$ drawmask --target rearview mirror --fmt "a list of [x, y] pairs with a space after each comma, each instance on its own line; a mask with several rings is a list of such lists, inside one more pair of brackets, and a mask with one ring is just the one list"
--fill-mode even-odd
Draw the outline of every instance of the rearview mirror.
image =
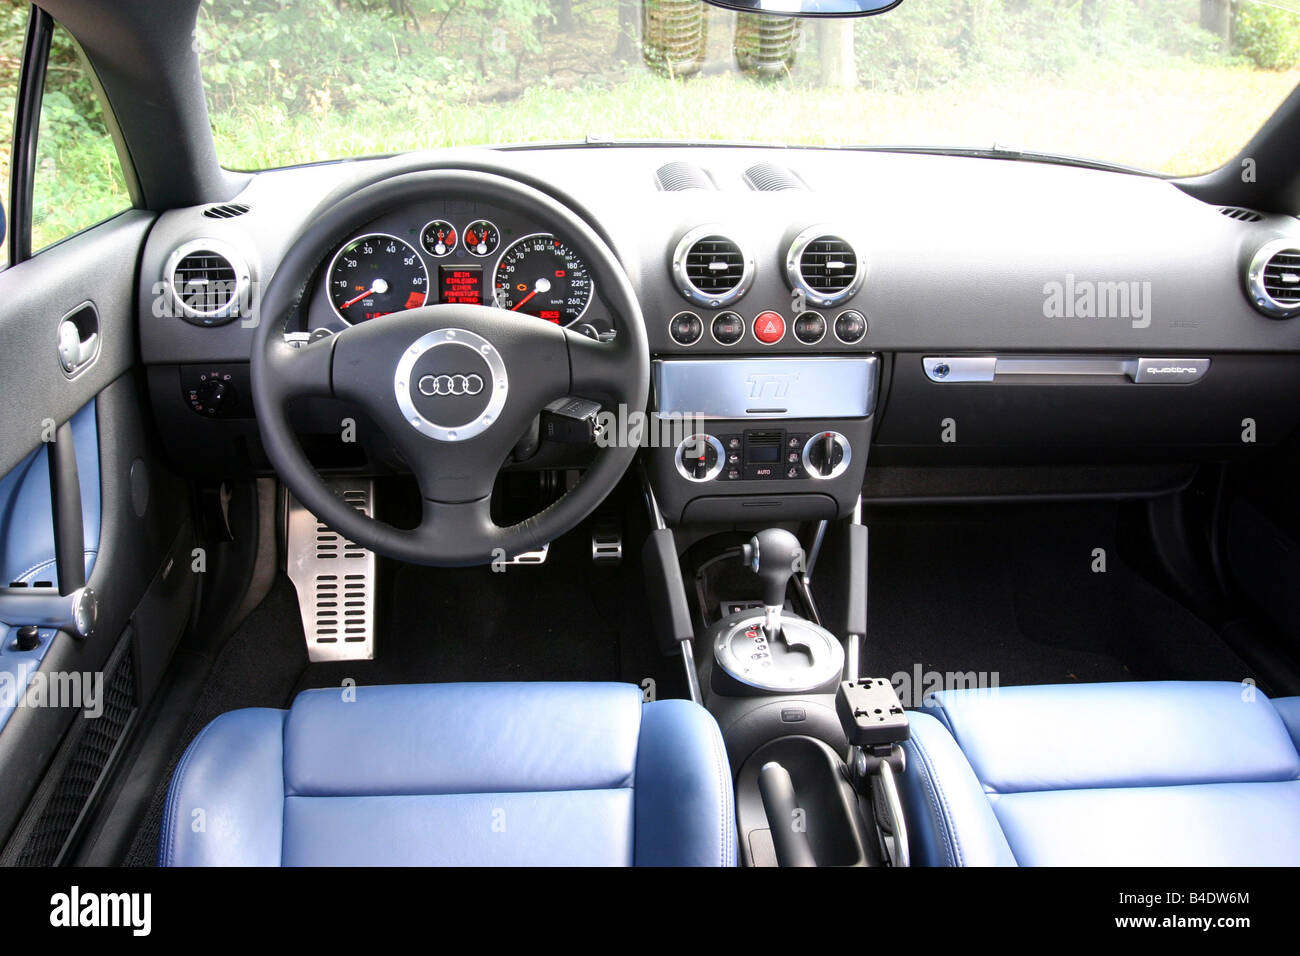
[[705, 0], [712, 5], [745, 13], [799, 17], [848, 17], [869, 16], [885, 12], [899, 5], [903, 0]]

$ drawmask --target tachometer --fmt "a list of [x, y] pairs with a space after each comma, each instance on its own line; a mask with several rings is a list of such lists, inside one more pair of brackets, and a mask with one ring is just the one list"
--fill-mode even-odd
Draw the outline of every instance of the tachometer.
[[429, 283], [427, 271], [418, 251], [402, 240], [388, 234], [367, 234], [349, 241], [335, 256], [328, 271], [328, 288], [331, 302], [340, 318], [352, 324], [396, 312], [423, 306], [427, 300]]
[[498, 263], [494, 277], [495, 299], [499, 308], [541, 318], [566, 326], [580, 318], [590, 303], [593, 287], [586, 264], [565, 244], [551, 234], [535, 234], [516, 241], [505, 250]]

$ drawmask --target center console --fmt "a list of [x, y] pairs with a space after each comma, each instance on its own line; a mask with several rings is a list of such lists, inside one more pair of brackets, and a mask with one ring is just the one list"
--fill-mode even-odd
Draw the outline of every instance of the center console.
[[824, 520], [849, 515], [861, 489], [878, 389], [879, 361], [876, 355], [800, 357], [666, 358], [653, 362], [653, 399], [661, 432], [675, 439], [649, 451], [648, 473], [666, 520], [672, 524], [695, 524]]
[[[665, 651], [680, 651], [693, 697], [709, 709], [722, 729], [734, 777], [741, 860], [750, 865], [905, 865], [906, 837], [889, 773], [901, 769], [906, 718], [888, 682], [859, 681], [857, 643], [865, 630], [866, 530], [856, 520], [884, 368], [880, 356], [865, 349], [866, 318], [847, 301], [857, 287], [851, 283], [824, 302], [846, 308], [832, 319], [796, 306], [789, 319], [779, 311], [760, 311], [749, 321], [736, 312], [679, 312], [670, 319], [651, 366], [655, 437], [642, 452], [642, 478], [653, 527], [642, 554], [655, 627]], [[812, 571], [832, 537], [846, 596], [824, 622], [811, 589]], [[756, 297], [779, 302], [774, 278], [745, 263], [732, 297], [755, 281]], [[674, 287], [694, 303], [711, 310], [732, 308], [730, 300], [697, 296], [691, 276], [683, 273]], [[730, 269], [732, 262], [716, 250], [696, 260], [675, 255], [675, 263]], [[840, 703], [849, 694], [878, 696], [866, 710], [883, 713], [867, 719], [861, 703]], [[848, 268], [851, 257], [837, 246], [822, 257], [833, 266]], [[857, 722], [887, 715], [888, 731], [873, 725], [865, 736]], [[791, 288], [807, 291], [791, 273]]]

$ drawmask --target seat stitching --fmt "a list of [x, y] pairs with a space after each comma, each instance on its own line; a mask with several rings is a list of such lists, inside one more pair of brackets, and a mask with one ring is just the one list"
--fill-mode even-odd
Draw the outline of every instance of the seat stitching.
[[[24, 581], [27, 577], [44, 568], [56, 565], [56, 559], [47, 559], [39, 562], [31, 566], [12, 580], [17, 581]], [[87, 549], [83, 551], [83, 558], [96, 555], [98, 551], [91, 549]]]
[[636, 788], [637, 780], [637, 772], [644, 734], [644, 717], [648, 703], [642, 699], [639, 712], [638, 730], [636, 744], [636, 751], [633, 757], [631, 772], [631, 783], [628, 788], [631, 792], [633, 826], [632, 833], [633, 844], [632, 867], [636, 867], [638, 856], [638, 842], [639, 820], [638, 804]]
[[722, 856], [719, 866], [726, 867], [731, 857], [730, 850], [732, 844], [729, 807], [730, 799], [729, 774], [725, 772], [725, 746], [722, 741], [721, 734], [715, 723], [711, 729], [712, 747], [714, 766], [718, 787], [721, 836], [720, 844]]
[[167, 843], [163, 866], [170, 866], [174, 857], [175, 831], [175, 813], [180, 801], [180, 795], [184, 785], [184, 779], [200, 742], [208, 733], [216, 721], [214, 720], [204, 727], [187, 748], [175, 773], [172, 786], [164, 812], [163, 831], [167, 836]]
[[931, 806], [940, 825], [940, 833], [948, 850], [948, 859], [957, 866], [963, 866], [961, 849], [956, 831], [951, 825], [951, 815], [948, 802], [936, 772], [935, 767], [922, 738], [913, 736], [910, 741], [916, 745], [924, 769], [923, 780]]

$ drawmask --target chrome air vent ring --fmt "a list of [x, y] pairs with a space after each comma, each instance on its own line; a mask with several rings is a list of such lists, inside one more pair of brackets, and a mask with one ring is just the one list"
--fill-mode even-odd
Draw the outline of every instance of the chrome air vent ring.
[[721, 308], [736, 302], [749, 290], [756, 276], [756, 262], [753, 252], [728, 234], [718, 224], [704, 224], [689, 230], [679, 241], [672, 255], [672, 273], [678, 290], [689, 302], [712, 309]]
[[228, 242], [210, 238], [199, 238], [184, 242], [169, 255], [163, 271], [171, 313], [193, 324], [208, 326], [220, 325], [237, 317], [251, 318], [251, 271], [244, 256]]
[[1272, 318], [1288, 318], [1300, 313], [1300, 241], [1288, 238], [1277, 238], [1263, 244], [1253, 256], [1247, 271], [1247, 283], [1250, 300], [1257, 310]]
[[824, 307], [838, 305], [848, 300], [860, 290], [865, 278], [866, 266], [853, 242], [848, 238], [845, 231], [826, 224], [817, 224], [804, 229], [793, 239], [787, 252], [785, 264], [787, 279], [792, 289], [804, 296], [809, 304]]

